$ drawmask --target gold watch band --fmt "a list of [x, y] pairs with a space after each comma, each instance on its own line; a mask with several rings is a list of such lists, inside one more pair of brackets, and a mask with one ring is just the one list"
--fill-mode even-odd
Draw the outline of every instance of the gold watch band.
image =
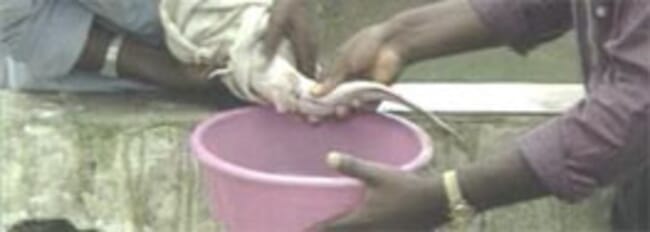
[[464, 227], [468, 225], [473, 217], [475, 213], [474, 207], [470, 206], [463, 196], [460, 186], [458, 182], [457, 172], [455, 170], [451, 170], [447, 171], [443, 174], [443, 181], [447, 198], [448, 200], [451, 223], [452, 226], [457, 227]]

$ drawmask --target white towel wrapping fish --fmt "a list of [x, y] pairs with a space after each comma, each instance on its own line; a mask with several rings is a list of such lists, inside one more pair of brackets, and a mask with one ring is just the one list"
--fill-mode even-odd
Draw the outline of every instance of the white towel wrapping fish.
[[160, 4], [160, 16], [166, 35], [166, 42], [171, 52], [181, 61], [191, 64], [212, 66], [226, 63], [226, 68], [213, 71], [213, 76], [219, 76], [233, 94], [244, 100], [264, 104], [272, 104], [280, 111], [297, 111], [298, 96], [296, 94], [302, 80], [308, 79], [299, 73], [292, 63], [291, 53], [286, 42], [278, 55], [271, 62], [263, 54], [263, 45], [262, 40], [269, 17], [269, 10], [273, 3], [273, 0], [162, 0]]
[[398, 102], [426, 115], [431, 120], [456, 137], [462, 139], [456, 131], [433, 114], [427, 114], [425, 111], [394, 93], [388, 87], [372, 82], [352, 82], [343, 84], [325, 97], [317, 98], [310, 95], [309, 91], [316, 83], [303, 75], [295, 68], [289, 44], [286, 40], [279, 54], [270, 60], [264, 56], [262, 39], [270, 16], [269, 12], [274, 0], [160, 0], [160, 16], [166, 35], [166, 43], [172, 53], [183, 62], [190, 64], [213, 66], [226, 63], [226, 68], [215, 70], [212, 74], [220, 77], [231, 92], [243, 100], [272, 105], [280, 112], [295, 112], [313, 116], [322, 117], [335, 114], [337, 106], [351, 106], [353, 101], [365, 102], [385, 100]]

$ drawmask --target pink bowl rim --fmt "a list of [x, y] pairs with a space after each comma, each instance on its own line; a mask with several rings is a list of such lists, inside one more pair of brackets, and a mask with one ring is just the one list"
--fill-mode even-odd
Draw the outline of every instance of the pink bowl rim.
[[[191, 147], [193, 155], [198, 159], [202, 167], [206, 165], [210, 168], [217, 168], [229, 174], [237, 177], [254, 181], [260, 181], [280, 185], [302, 186], [309, 187], [331, 187], [336, 188], [340, 187], [361, 186], [360, 181], [349, 177], [321, 177], [266, 173], [234, 164], [226, 161], [209, 151], [201, 142], [201, 138], [211, 126], [219, 121], [266, 107], [256, 106], [251, 106], [227, 111], [220, 112], [204, 121], [197, 126], [191, 136]], [[377, 113], [381, 116], [397, 122], [407, 127], [414, 133], [421, 144], [422, 148], [418, 155], [410, 161], [399, 167], [399, 170], [406, 171], [413, 171], [426, 166], [433, 157], [433, 146], [429, 135], [421, 128], [417, 126], [412, 122], [396, 115], [385, 113]]]

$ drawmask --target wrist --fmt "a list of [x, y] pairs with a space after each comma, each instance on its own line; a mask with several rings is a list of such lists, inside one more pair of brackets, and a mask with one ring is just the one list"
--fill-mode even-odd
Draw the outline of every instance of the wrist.
[[467, 227], [476, 213], [475, 207], [470, 204], [467, 200], [466, 195], [460, 185], [458, 179], [456, 170], [451, 170], [443, 173], [443, 180], [446, 198], [448, 203], [449, 217], [451, 222], [451, 226], [455, 228], [467, 228]]
[[385, 48], [390, 50], [396, 54], [404, 64], [409, 63], [413, 61], [409, 47], [411, 47], [409, 44], [409, 40], [405, 39], [405, 37], [411, 36], [405, 26], [406, 26], [404, 20], [400, 17], [394, 17], [382, 23], [377, 25], [379, 29]]
[[450, 213], [448, 200], [446, 195], [443, 180], [440, 175], [424, 175], [420, 177], [420, 183], [416, 185], [418, 185], [420, 189], [422, 194], [420, 196], [425, 199], [420, 202], [427, 208], [426, 212], [423, 212], [422, 215], [426, 215], [428, 220], [435, 225], [442, 225], [450, 221]]
[[124, 37], [125, 36], [117, 34], [111, 41], [105, 53], [104, 61], [101, 69], [100, 70], [100, 74], [105, 75], [103, 76], [115, 78], [119, 77], [119, 73], [117, 69], [117, 64], [119, 57], [120, 52], [122, 48]]
[[[493, 208], [513, 204], [522, 201], [534, 199], [548, 195], [548, 192], [541, 183], [518, 150], [513, 148], [510, 152], [479, 162], [464, 167], [459, 170], [459, 181], [462, 189], [465, 190], [467, 201], [476, 207], [478, 211], [484, 211]], [[493, 181], [498, 179], [500, 184], [495, 185]]]
[[95, 72], [99, 71], [102, 67], [104, 63], [105, 55], [108, 49], [112, 39], [115, 35], [115, 34], [98, 26], [95, 23], [88, 34], [88, 37], [84, 46], [83, 52], [81, 54], [75, 65], [77, 69], [90, 72]]

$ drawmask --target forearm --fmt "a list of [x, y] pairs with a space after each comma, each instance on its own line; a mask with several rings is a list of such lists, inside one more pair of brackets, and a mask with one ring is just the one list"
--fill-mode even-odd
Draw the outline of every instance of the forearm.
[[79, 58], [76, 63], [75, 68], [76, 69], [89, 72], [99, 72], [101, 69], [105, 59], [106, 54], [112, 38], [115, 36], [112, 32], [97, 27], [94, 25], [89, 32], [82, 52]]
[[[199, 80], [190, 78], [185, 71], [183, 65], [178, 61], [166, 50], [152, 46], [137, 40], [132, 39], [127, 36], [119, 50], [120, 50], [117, 60], [117, 72], [121, 78], [130, 78], [135, 81], [144, 82], [167, 88], [178, 90], [199, 90], [208, 89], [210, 85], [206, 80]], [[94, 25], [90, 32], [83, 51], [75, 67], [80, 70], [91, 72], [98, 72], [102, 67], [105, 61], [105, 56], [111, 41], [116, 35], [96, 24]]]
[[487, 210], [493, 208], [512, 204], [549, 195], [548, 191], [540, 181], [525, 159], [518, 150], [513, 148], [510, 152], [483, 160], [475, 162], [458, 170], [459, 182], [464, 195], [469, 203], [481, 211]]
[[[481, 212], [502, 206], [505, 206], [550, 195], [548, 191], [539, 180], [522, 155], [513, 148], [511, 152], [494, 156], [484, 160], [477, 161], [471, 164], [461, 167], [456, 170], [458, 174], [458, 180], [462, 194], [466, 201], [478, 211]], [[431, 205], [438, 207], [431, 216], [432, 221], [436, 226], [451, 221], [450, 212], [450, 208], [445, 188], [444, 181], [440, 178], [433, 181], [430, 190]]]
[[406, 11], [399, 14], [382, 24], [386, 31], [386, 43], [396, 49], [403, 56], [405, 63], [410, 63], [476, 49], [498, 45], [497, 39], [491, 34], [470, 5], [469, 0], [446, 0]]
[[171, 89], [178, 90], [207, 89], [208, 85], [207, 81], [196, 80], [192, 79], [183, 72], [183, 67], [181, 63], [171, 56], [169, 52], [142, 43], [136, 40], [125, 38], [120, 54], [117, 60], [117, 69], [121, 76], [131, 78], [135, 80], [152, 84]]

